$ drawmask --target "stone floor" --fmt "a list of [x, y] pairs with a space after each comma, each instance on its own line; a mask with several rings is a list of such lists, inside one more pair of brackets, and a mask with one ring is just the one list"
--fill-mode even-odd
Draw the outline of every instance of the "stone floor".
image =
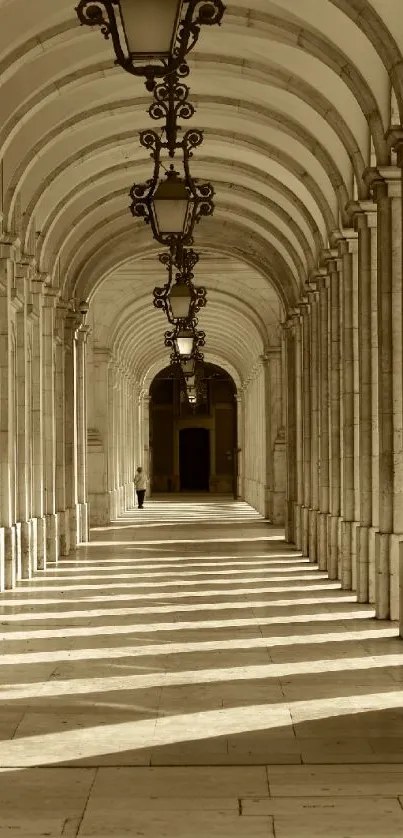
[[372, 607], [355, 605], [354, 599], [282, 540], [282, 532], [266, 524], [246, 504], [197, 497], [187, 500], [154, 499], [107, 528], [94, 531], [91, 543], [14, 591], [0, 596], [2, 654], [0, 660], [0, 838], [135, 836], [159, 838], [394, 838], [403, 835], [403, 647], [393, 623], [374, 621]]

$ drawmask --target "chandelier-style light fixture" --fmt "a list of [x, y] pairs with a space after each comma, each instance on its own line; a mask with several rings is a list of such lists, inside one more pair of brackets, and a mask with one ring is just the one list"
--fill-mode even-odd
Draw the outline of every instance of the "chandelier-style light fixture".
[[168, 281], [163, 287], [155, 287], [153, 293], [155, 307], [163, 310], [171, 324], [191, 322], [199, 310], [206, 305], [206, 289], [201, 286], [195, 286], [192, 281], [194, 277], [193, 269], [200, 257], [192, 250], [182, 250], [180, 256], [180, 270], [175, 273], [176, 259], [174, 252], [160, 254], [159, 258], [161, 263], [165, 265], [168, 271]]
[[152, 90], [156, 79], [181, 69], [187, 56], [198, 40], [201, 26], [220, 24], [225, 8], [221, 0], [80, 0], [76, 10], [80, 22], [91, 27], [98, 26], [106, 39], [112, 39], [117, 64], [132, 75], [145, 77], [147, 89]]

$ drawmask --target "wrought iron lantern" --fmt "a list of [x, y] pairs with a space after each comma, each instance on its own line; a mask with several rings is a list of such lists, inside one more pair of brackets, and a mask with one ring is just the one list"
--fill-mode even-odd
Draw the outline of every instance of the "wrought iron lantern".
[[112, 39], [117, 64], [132, 75], [145, 77], [147, 89], [153, 90], [155, 79], [164, 77], [169, 73], [181, 69], [187, 55], [197, 42], [202, 25], [212, 25], [220, 23], [225, 10], [222, 0], [80, 0], [76, 10], [80, 22], [91, 27], [98, 26], [106, 39]]
[[[134, 217], [143, 217], [151, 226], [154, 238], [159, 242], [172, 248], [192, 244], [195, 225], [203, 216], [212, 215], [214, 208], [214, 190], [211, 184], [207, 182], [200, 183], [190, 175], [190, 163], [194, 150], [203, 143], [203, 132], [194, 128], [186, 131], [182, 139], [178, 139], [178, 119], [189, 120], [194, 113], [194, 107], [188, 100], [189, 88], [180, 78], [177, 73], [172, 73], [154, 88], [154, 100], [149, 109], [149, 114], [153, 120], [165, 119], [165, 125], [160, 135], [156, 131], [148, 129], [140, 133], [140, 144], [149, 151], [154, 164], [154, 174], [143, 184], [134, 184], [130, 191], [131, 204], [130, 208]], [[174, 159], [177, 153], [182, 157], [182, 175], [171, 162], [168, 172], [166, 168], [169, 158]]]
[[[161, 142], [155, 131], [143, 132], [140, 138], [143, 145], [147, 144], [150, 139], [154, 148], [152, 155], [155, 160], [153, 177], [144, 184], [138, 185], [134, 184], [130, 191], [130, 196], [132, 201], [130, 209], [134, 217], [143, 217], [150, 224], [154, 238], [161, 244], [172, 247], [178, 244], [191, 246], [195, 226], [203, 216], [212, 215], [214, 208], [213, 199], [214, 189], [210, 183], [198, 183], [189, 173], [189, 150], [186, 151], [184, 161], [184, 177], [181, 177], [172, 164], [164, 179], [160, 180], [161, 160]], [[184, 136], [190, 140], [197, 132], [189, 132]]]
[[174, 354], [180, 359], [188, 358], [195, 355], [200, 346], [204, 346], [205, 342], [205, 332], [196, 329], [197, 321], [194, 320], [185, 328], [178, 325], [171, 331], [165, 332], [165, 346], [173, 348]]
[[[161, 254], [159, 258], [161, 263], [165, 265], [168, 271], [169, 278], [167, 283], [162, 287], [154, 287], [154, 307], [164, 310], [168, 320], [172, 324], [189, 322], [193, 320], [195, 315], [206, 303], [206, 289], [201, 286], [194, 286], [192, 281], [194, 277], [193, 269], [200, 257], [192, 250], [181, 250], [178, 254], [171, 252]], [[174, 274], [178, 259], [181, 269]]]

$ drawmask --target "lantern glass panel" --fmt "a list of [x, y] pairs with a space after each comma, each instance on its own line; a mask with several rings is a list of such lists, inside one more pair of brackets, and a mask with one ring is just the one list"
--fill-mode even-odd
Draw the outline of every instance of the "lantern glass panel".
[[120, 0], [119, 5], [124, 32], [129, 54], [133, 59], [148, 59], [163, 58], [167, 59], [171, 57], [176, 38], [183, 0]]
[[168, 296], [173, 318], [176, 319], [186, 319], [190, 316], [191, 292], [188, 286], [184, 284], [177, 284], [173, 286]]
[[188, 208], [189, 204], [187, 199], [178, 200], [176, 199], [154, 199], [154, 214], [157, 228], [160, 234], [170, 235], [181, 235], [186, 231], [187, 227]]
[[189, 330], [180, 330], [175, 338], [175, 342], [177, 347], [177, 351], [180, 356], [189, 356], [192, 354], [194, 342], [194, 337], [193, 333]]
[[183, 372], [186, 377], [194, 375], [195, 369], [195, 362], [193, 358], [186, 358], [182, 360], [182, 368]]
[[160, 234], [171, 235], [182, 235], [186, 232], [188, 224], [188, 217], [192, 201], [185, 183], [175, 171], [170, 171], [167, 175], [165, 180], [159, 183], [152, 200], [152, 209], [157, 229]]

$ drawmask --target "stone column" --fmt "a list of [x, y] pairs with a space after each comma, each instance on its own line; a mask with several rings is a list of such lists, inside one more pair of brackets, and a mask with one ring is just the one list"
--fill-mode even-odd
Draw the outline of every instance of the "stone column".
[[399, 542], [403, 532], [403, 439], [402, 416], [402, 219], [401, 196], [401, 170], [396, 167], [381, 167], [368, 173], [368, 178], [377, 207], [377, 224], [378, 290], [377, 296], [379, 349], [378, 354], [379, 399], [378, 415], [379, 419], [379, 531], [375, 536], [375, 604], [377, 617], [384, 620], [391, 615], [391, 589], [395, 588], [396, 592], [393, 613], [396, 618], [398, 611], [397, 590]]
[[236, 460], [237, 462], [237, 495], [239, 499], [244, 499], [244, 448], [245, 444], [244, 433], [244, 396], [243, 389], [240, 388], [236, 396], [237, 420]]
[[116, 488], [116, 435], [117, 437], [115, 422], [115, 400], [116, 378], [116, 368], [113, 359], [110, 359], [108, 370], [108, 445], [107, 449], [108, 471], [109, 512], [110, 520], [115, 520], [117, 515]]
[[[400, 172], [400, 189], [395, 187], [392, 191], [396, 193], [400, 192], [400, 220], [395, 198], [393, 202], [392, 217], [392, 254], [393, 270], [396, 276], [396, 286], [398, 285], [399, 273], [399, 261], [400, 263], [400, 289], [402, 288], [403, 272], [403, 220], [402, 215], [403, 183], [403, 125], [391, 129], [387, 135], [388, 142], [393, 152], [393, 157]], [[392, 545], [391, 570], [391, 606], [390, 610], [392, 619], [400, 618], [400, 633], [403, 637], [403, 537], [399, 535], [399, 562], [395, 560], [396, 544]], [[400, 495], [397, 507], [394, 511], [394, 526], [398, 528], [397, 532], [401, 533], [401, 493], [403, 488], [400, 482]], [[399, 359], [395, 371], [395, 389], [399, 389], [398, 374], [402, 365]], [[401, 408], [401, 401], [403, 385], [403, 372], [401, 368], [400, 395], [397, 401], [397, 409]], [[398, 470], [397, 480], [401, 479], [402, 473], [401, 466]], [[403, 447], [402, 433], [398, 441]], [[401, 411], [397, 421], [402, 420]], [[399, 325], [396, 321], [397, 332], [399, 332]], [[402, 334], [402, 328], [400, 328], [400, 342]], [[395, 318], [398, 322], [398, 316], [395, 312]], [[398, 346], [401, 351], [401, 341]]]
[[[357, 534], [356, 569], [357, 602], [364, 603], [374, 599], [375, 579], [374, 556], [376, 551], [370, 549], [370, 536], [373, 519], [373, 493], [378, 503], [378, 467], [373, 471], [373, 443], [378, 445], [377, 389], [377, 377], [373, 362], [373, 355], [377, 354], [377, 245], [376, 236], [377, 220], [376, 205], [369, 201], [352, 203], [347, 207], [358, 235], [358, 356], [359, 396], [358, 411], [359, 433], [359, 528]], [[372, 317], [376, 318], [374, 328], [372, 328]]]
[[12, 246], [0, 244], [0, 390], [2, 402], [1, 407], [0, 441], [0, 590], [14, 588], [16, 577], [16, 543], [14, 479], [13, 468], [10, 456], [13, 444], [14, 424], [12, 395], [13, 391], [13, 379], [11, 333], [9, 322], [10, 305], [14, 271]]
[[149, 471], [150, 467], [149, 456], [149, 430], [150, 408], [150, 396], [148, 392], [143, 394], [143, 409], [142, 413], [143, 433], [143, 466], [147, 476], [148, 486], [150, 476]]
[[330, 456], [330, 512], [328, 534], [329, 555], [328, 560], [328, 571], [330, 579], [337, 579], [339, 574], [339, 539], [341, 504], [341, 435], [340, 412], [340, 359], [341, 355], [340, 342], [340, 287], [339, 266], [336, 258], [337, 252], [328, 259], [329, 285], [329, 320], [330, 326], [329, 337], [330, 341], [329, 356], [330, 405], [329, 416]]
[[[109, 425], [109, 365], [111, 358], [110, 349], [94, 346], [93, 351], [92, 382], [92, 415], [88, 437], [88, 495], [90, 507], [90, 521], [93, 526], [106, 525], [110, 519], [110, 481], [108, 453], [112, 438], [112, 429]], [[131, 456], [131, 449], [127, 454], [128, 466]]]
[[78, 323], [76, 313], [71, 309], [67, 311], [64, 323], [64, 419], [65, 423], [64, 434], [64, 440], [65, 452], [64, 456], [65, 468], [65, 489], [66, 519], [65, 533], [66, 537], [65, 548], [67, 554], [68, 548], [74, 550], [78, 542], [78, 523], [77, 506], [78, 502], [77, 487], [77, 426], [75, 382], [76, 376], [76, 357], [75, 334]]
[[302, 436], [302, 512], [301, 526], [302, 532], [302, 552], [304, 556], [310, 557], [309, 530], [309, 511], [311, 507], [311, 361], [310, 348], [311, 342], [310, 307], [306, 297], [300, 304], [301, 318], [301, 351], [302, 355], [301, 374], [301, 392]]
[[342, 297], [343, 303], [342, 332], [341, 338], [343, 359], [342, 370], [342, 399], [343, 421], [342, 448], [342, 486], [341, 509], [342, 518], [341, 533], [341, 561], [340, 576], [342, 588], [348, 590], [352, 589], [352, 563], [355, 552], [355, 537], [353, 540], [353, 523], [355, 519], [355, 418], [354, 411], [355, 405], [354, 382], [354, 291], [356, 285], [356, 275], [358, 267], [358, 247], [357, 234], [353, 231], [344, 230], [344, 238], [339, 244], [339, 251], [342, 263], [343, 291]]
[[319, 297], [319, 429], [319, 506], [320, 512], [318, 518], [318, 565], [321, 570], [327, 570], [329, 562], [329, 524], [330, 502], [330, 447], [329, 424], [330, 401], [329, 364], [330, 343], [329, 336], [329, 313], [330, 279], [324, 269], [322, 274], [318, 273]]
[[285, 537], [287, 542], [296, 542], [295, 513], [297, 490], [296, 447], [296, 388], [295, 384], [296, 368], [294, 324], [293, 318], [288, 318], [283, 325], [286, 378], [285, 409], [286, 455], [286, 503], [285, 526]]
[[262, 365], [263, 381], [263, 411], [264, 425], [263, 432], [264, 452], [262, 451], [264, 466], [264, 517], [272, 522], [273, 516], [273, 456], [272, 443], [271, 414], [272, 392], [270, 370], [270, 353], [267, 352], [260, 356], [260, 360]]
[[77, 485], [78, 507], [78, 537], [80, 542], [88, 542], [89, 538], [87, 490], [87, 426], [86, 403], [86, 345], [89, 327], [82, 324], [76, 332], [76, 388], [77, 400], [76, 404], [77, 418]]
[[57, 296], [57, 291], [49, 286], [45, 286], [43, 294], [43, 398], [43, 421], [44, 441], [43, 450], [44, 472], [44, 506], [46, 525], [46, 551], [47, 561], [53, 563], [58, 561], [59, 554], [58, 517], [56, 513], [56, 440], [55, 417], [55, 359], [54, 336], [55, 308]]
[[32, 488], [32, 515], [36, 522], [36, 569], [41, 570], [46, 569], [46, 523], [44, 513], [44, 498], [43, 485], [44, 481], [43, 462], [43, 354], [42, 342], [43, 322], [42, 310], [43, 302], [42, 295], [44, 284], [41, 279], [33, 278], [31, 282], [31, 288], [33, 304], [32, 355], [32, 461], [33, 465]]
[[56, 308], [55, 327], [55, 393], [56, 469], [55, 483], [56, 501], [56, 508], [58, 519], [59, 555], [68, 555], [70, 548], [69, 514], [66, 507], [66, 460], [65, 427], [66, 423], [65, 404], [65, 320], [67, 313], [66, 305], [59, 302]]
[[270, 434], [269, 441], [270, 467], [268, 473], [270, 480], [272, 498], [271, 503], [271, 515], [273, 523], [284, 525], [285, 488], [286, 480], [285, 445], [285, 437], [283, 407], [283, 391], [282, 350], [281, 346], [270, 346], [265, 353], [268, 360], [269, 394], [269, 402], [266, 401], [266, 409], [270, 411]]
[[15, 286], [13, 297], [13, 306], [16, 312], [16, 378], [15, 382], [16, 390], [16, 418], [15, 425], [17, 433], [17, 472], [16, 476], [17, 498], [17, 505], [16, 516], [19, 530], [20, 548], [17, 576], [22, 579], [30, 579], [32, 572], [32, 533], [30, 499], [30, 484], [31, 478], [30, 457], [31, 447], [30, 430], [31, 408], [29, 401], [28, 336], [27, 308], [28, 286], [27, 272], [24, 265], [16, 265]]
[[303, 390], [302, 373], [302, 327], [299, 309], [293, 316], [295, 351], [295, 378], [294, 382], [295, 390], [295, 416], [296, 438], [296, 501], [294, 518], [295, 522], [295, 542], [298, 549], [303, 549], [302, 508], [304, 500], [304, 480], [303, 439], [303, 409], [302, 394]]
[[309, 512], [309, 554], [312, 562], [318, 562], [318, 523], [319, 501], [319, 412], [320, 408], [319, 397], [319, 389], [320, 385], [319, 378], [320, 349], [319, 342], [319, 294], [316, 288], [316, 283], [313, 278], [309, 283], [308, 300], [311, 314], [310, 321], [310, 342], [309, 355], [311, 375], [310, 379], [311, 387], [311, 453], [310, 464], [311, 502]]

